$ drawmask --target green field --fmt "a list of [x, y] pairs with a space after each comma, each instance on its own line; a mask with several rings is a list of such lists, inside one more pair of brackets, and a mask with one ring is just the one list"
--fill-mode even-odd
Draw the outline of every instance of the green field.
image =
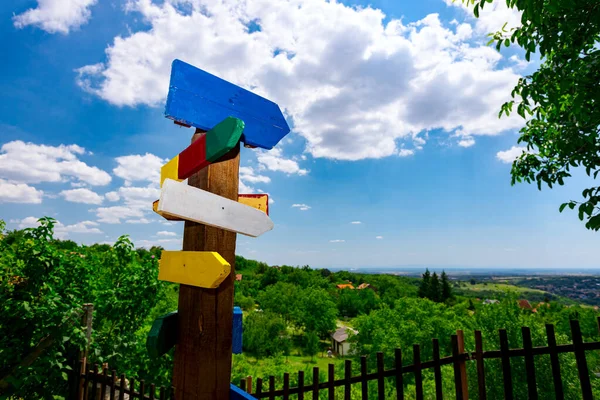
[[521, 287], [506, 283], [478, 283], [474, 285], [468, 284], [460, 288], [460, 290], [478, 292], [485, 292], [489, 291], [494, 292], [504, 292], [527, 293], [533, 293], [542, 294], [546, 292], [536, 289]]

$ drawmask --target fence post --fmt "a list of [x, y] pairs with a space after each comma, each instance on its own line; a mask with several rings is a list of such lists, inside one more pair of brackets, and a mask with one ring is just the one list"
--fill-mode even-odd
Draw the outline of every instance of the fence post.
[[298, 395], [298, 400], [304, 400], [304, 371], [298, 371], [298, 386], [299, 390]]
[[463, 330], [457, 330], [458, 351], [461, 356], [461, 360], [459, 362], [459, 366], [461, 379], [462, 391], [462, 395], [464, 400], [468, 400], [469, 396], [468, 389], [467, 373], [466, 368], [466, 359], [461, 355], [466, 354], [465, 350], [464, 339], [464, 334]]
[[367, 369], [367, 357], [365, 356], [361, 356], [361, 368], [360, 366], [361, 372], [361, 386], [362, 400], [368, 400], [368, 390]]
[[527, 379], [528, 393], [528, 400], [537, 400], [538, 398], [536, 383], [535, 367], [535, 363], [533, 353], [533, 348], [530, 327], [522, 327], [522, 333], [523, 345], [525, 353], [525, 363]]
[[463, 398], [461, 377], [460, 368], [460, 355], [458, 343], [458, 339], [457, 335], [451, 335], [452, 354], [453, 360], [454, 369], [455, 391], [455, 396], [457, 400], [462, 400]]
[[396, 383], [397, 397], [396, 395], [397, 400], [404, 400], [403, 384], [403, 380], [402, 353], [401, 349], [397, 348], [395, 352]]
[[589, 370], [587, 365], [580, 326], [578, 320], [571, 320], [570, 323], [575, 356], [581, 385], [582, 397], [585, 400], [593, 400], [593, 396], [589, 374]]
[[246, 389], [247, 393], [252, 394], [252, 376], [248, 375], [246, 379]]

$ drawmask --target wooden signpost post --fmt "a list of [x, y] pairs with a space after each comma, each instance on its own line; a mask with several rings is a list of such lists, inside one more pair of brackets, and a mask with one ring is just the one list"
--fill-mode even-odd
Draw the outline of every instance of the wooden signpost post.
[[[289, 128], [278, 106], [270, 101], [179, 60], [175, 60], [172, 65], [171, 78], [165, 115], [180, 125], [197, 127], [191, 145], [164, 166], [161, 172], [161, 199], [153, 205], [153, 210], [168, 219], [185, 221], [182, 252], [163, 252], [160, 263], [159, 279], [180, 283], [178, 311], [158, 319], [153, 326], [147, 344], [152, 355], [161, 356], [175, 344], [175, 362], [173, 374], [176, 400], [221, 400], [239, 398], [244, 395], [230, 386], [232, 347], [241, 352], [241, 309], [233, 310], [233, 282], [235, 263], [236, 232], [255, 237], [273, 229], [273, 223], [268, 216], [268, 197], [261, 195], [244, 196], [238, 201], [240, 141], [248, 147], [272, 148], [289, 132]], [[179, 182], [188, 178], [188, 185]]]

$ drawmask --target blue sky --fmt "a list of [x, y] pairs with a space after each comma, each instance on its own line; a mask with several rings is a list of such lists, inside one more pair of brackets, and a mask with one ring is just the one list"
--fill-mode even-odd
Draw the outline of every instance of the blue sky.
[[238, 236], [238, 254], [272, 263], [326, 267], [443, 266], [488, 267], [598, 267], [597, 234], [586, 230], [573, 213], [558, 214], [560, 202], [578, 198], [588, 181], [582, 174], [570, 179], [566, 187], [538, 192], [536, 186], [510, 186], [510, 161], [521, 152], [516, 142], [522, 122], [518, 117], [498, 119], [496, 114], [519, 77], [535, 69], [537, 63], [526, 64], [517, 48], [506, 49], [500, 54], [486, 46], [486, 32], [519, 22], [519, 16], [496, 1], [476, 21], [462, 5], [442, 0], [411, 2], [384, 0], [369, 3], [350, 1], [341, 3], [307, 0], [273, 2], [264, 0], [206, 2], [198, 0], [133, 1], [59, 0], [17, 0], [0, 4], [0, 49], [6, 57], [0, 67], [0, 213], [10, 229], [31, 226], [37, 218], [47, 215], [58, 219], [57, 235], [84, 243], [114, 242], [119, 235], [129, 234], [138, 246], [160, 245], [170, 249], [180, 248], [183, 223], [167, 223], [151, 213], [151, 201], [158, 197], [158, 175], [161, 164], [183, 150], [193, 131], [175, 126], [162, 116], [171, 60], [179, 58], [278, 102], [293, 130], [273, 151], [242, 149], [241, 190], [270, 193], [274, 230], [257, 239]]

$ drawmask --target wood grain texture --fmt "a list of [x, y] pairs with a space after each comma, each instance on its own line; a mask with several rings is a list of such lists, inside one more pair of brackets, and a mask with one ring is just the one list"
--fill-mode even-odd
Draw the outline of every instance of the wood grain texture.
[[278, 105], [273, 102], [184, 62], [179, 60], [174, 60], [172, 65], [169, 89], [165, 111], [165, 116], [181, 124], [192, 126], [206, 131], [212, 128], [227, 117], [239, 118], [245, 122], [245, 127], [242, 140], [247, 145], [269, 149], [273, 148], [283, 137], [289, 133], [290, 129]]
[[[173, 382], [177, 395], [177, 400], [222, 400], [229, 399], [231, 374], [233, 285], [235, 259], [236, 233], [192, 222], [186, 222], [184, 230], [183, 251], [217, 251], [231, 266], [231, 272], [217, 289], [204, 289], [181, 284], [179, 295], [178, 340], [176, 347], [173, 377]], [[239, 144], [232, 151], [226, 161], [213, 164], [189, 178], [188, 184], [232, 200], [237, 200], [239, 179]]]
[[229, 274], [231, 270], [230, 264], [221, 257], [217, 252], [201, 251], [169, 251], [163, 250], [159, 262], [159, 270], [158, 279], [164, 281], [205, 288], [217, 288], [221, 283]]
[[223, 229], [253, 237], [259, 236], [273, 229], [273, 222], [265, 213], [237, 202], [237, 192], [234, 200], [172, 180], [166, 179], [163, 184], [157, 211], [167, 215]]

